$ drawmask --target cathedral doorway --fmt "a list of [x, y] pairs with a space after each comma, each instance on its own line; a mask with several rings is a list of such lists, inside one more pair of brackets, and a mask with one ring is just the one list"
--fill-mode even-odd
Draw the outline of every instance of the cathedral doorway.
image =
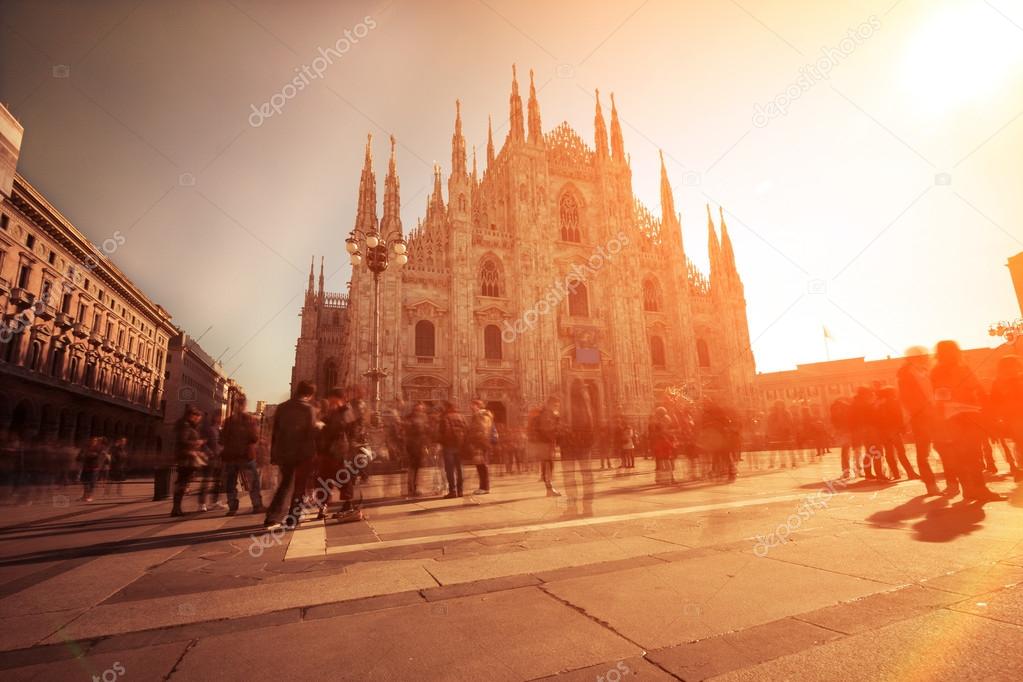
[[507, 409], [504, 403], [500, 401], [490, 401], [486, 403], [486, 408], [491, 411], [494, 416], [494, 420], [496, 424], [504, 426], [507, 425]]
[[602, 404], [600, 387], [594, 379], [574, 379], [571, 384], [570, 399], [570, 422], [573, 428], [597, 428], [602, 422]]

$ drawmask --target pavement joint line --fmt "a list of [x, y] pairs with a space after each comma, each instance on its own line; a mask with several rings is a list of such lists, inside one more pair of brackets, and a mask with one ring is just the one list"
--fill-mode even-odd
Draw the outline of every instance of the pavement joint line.
[[574, 611], [620, 638], [638, 648], [642, 657], [648, 653], [646, 647], [615, 629], [611, 624], [596, 617], [585, 609], [567, 600], [562, 598], [546, 589], [546, 582], [534, 587], [556, 602], [561, 604]]
[[[806, 493], [801, 493], [768, 498], [735, 500], [727, 502], [715, 503], [606, 516], [564, 520], [545, 523], [434, 535], [341, 546], [326, 547], [325, 555], [350, 553], [361, 551], [413, 545], [422, 545], [459, 540], [463, 540], [517, 533], [530, 532], [631, 521], [653, 518], [658, 518], [720, 510], [765, 505], [801, 499], [805, 497]], [[286, 561], [292, 558], [306, 558], [306, 555], [291, 557], [288, 552], [285, 557]]]

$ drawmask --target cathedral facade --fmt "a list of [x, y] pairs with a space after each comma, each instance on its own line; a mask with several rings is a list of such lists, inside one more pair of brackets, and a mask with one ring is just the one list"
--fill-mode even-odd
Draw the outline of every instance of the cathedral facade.
[[[524, 413], [556, 392], [570, 415], [586, 400], [599, 421], [618, 413], [643, 420], [669, 392], [712, 398], [742, 411], [752, 407], [755, 366], [750, 346], [744, 293], [722, 211], [719, 236], [708, 207], [710, 273], [700, 274], [684, 253], [681, 224], [662, 157], [660, 215], [656, 217], [636, 200], [616, 107], [612, 95], [608, 129], [597, 93], [594, 145], [588, 146], [566, 122], [544, 133], [532, 75], [525, 111], [514, 71], [510, 99], [510, 129], [499, 150], [489, 131], [484, 171], [478, 171], [475, 149], [468, 160], [457, 102], [446, 196], [440, 167], [435, 165], [433, 189], [424, 216], [408, 235], [408, 262], [403, 267], [393, 263], [380, 277], [381, 365], [388, 373], [381, 386], [384, 408], [403, 401], [453, 401], [463, 410], [474, 397], [487, 401], [498, 420], [521, 425]], [[328, 293], [314, 286], [311, 270], [292, 380], [311, 379], [321, 387], [361, 385], [372, 395], [366, 374], [372, 363], [373, 276], [364, 264], [354, 267], [347, 294]], [[369, 141], [361, 177], [355, 230], [386, 235], [400, 228], [400, 190], [392, 139], [380, 220], [377, 216], [376, 181]]]

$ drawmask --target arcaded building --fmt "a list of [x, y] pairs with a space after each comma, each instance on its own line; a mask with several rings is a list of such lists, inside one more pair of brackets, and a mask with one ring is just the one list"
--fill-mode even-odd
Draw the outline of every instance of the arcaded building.
[[96, 246], [16, 171], [22, 133], [21, 125], [0, 105], [0, 365], [0, 438], [27, 444], [43, 442], [77, 443], [91, 435], [128, 436], [134, 453], [159, 450], [159, 428], [168, 340], [175, 330], [166, 311], [151, 300], [106, 257], [124, 243], [118, 231]]
[[[545, 132], [531, 74], [526, 108], [513, 73], [510, 98], [510, 130], [498, 150], [490, 132], [482, 172], [462, 135], [460, 105], [456, 105], [450, 164], [445, 185], [439, 165], [424, 216], [408, 235], [408, 262], [403, 268], [393, 264], [381, 277], [382, 367], [389, 372], [381, 391], [386, 408], [398, 400], [453, 401], [463, 410], [475, 396], [489, 403], [498, 419], [520, 424], [523, 413], [553, 393], [561, 394], [570, 417], [586, 395], [599, 420], [617, 412], [644, 419], [668, 391], [715, 398], [743, 411], [752, 407], [754, 360], [750, 348], [744, 292], [722, 213], [719, 235], [708, 210], [710, 273], [700, 274], [686, 256], [680, 218], [662, 158], [659, 216], [640, 205], [633, 193], [631, 169], [614, 100], [607, 127], [598, 93], [592, 146], [565, 122]], [[364, 373], [372, 366], [372, 273], [363, 265], [354, 267], [346, 296], [314, 290], [311, 275], [292, 380], [310, 378], [324, 385], [369, 385]], [[371, 143], [367, 144], [354, 227], [363, 232], [389, 233], [401, 228], [399, 183], [392, 140], [379, 220]]]

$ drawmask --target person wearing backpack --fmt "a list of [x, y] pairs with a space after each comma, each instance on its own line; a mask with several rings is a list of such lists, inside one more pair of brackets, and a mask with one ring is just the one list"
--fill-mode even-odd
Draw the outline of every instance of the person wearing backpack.
[[465, 421], [452, 402], [448, 401], [444, 407], [444, 411], [439, 420], [438, 427], [438, 439], [441, 446], [448, 489], [445, 499], [449, 499], [462, 496], [464, 476], [460, 456], [465, 445], [466, 425]]
[[497, 433], [493, 413], [487, 409], [482, 401], [477, 399], [472, 402], [473, 413], [469, 430], [467, 448], [472, 459], [472, 463], [476, 466], [479, 482], [479, 488], [473, 493], [477, 495], [488, 494], [490, 490], [488, 461], [491, 451], [497, 440]]
[[552, 483], [554, 451], [563, 435], [561, 420], [561, 401], [559, 397], [551, 394], [542, 410], [530, 421], [529, 432], [530, 440], [538, 443], [542, 446], [539, 451], [541, 479], [544, 483], [547, 497], [560, 497], [561, 493], [555, 489]]

